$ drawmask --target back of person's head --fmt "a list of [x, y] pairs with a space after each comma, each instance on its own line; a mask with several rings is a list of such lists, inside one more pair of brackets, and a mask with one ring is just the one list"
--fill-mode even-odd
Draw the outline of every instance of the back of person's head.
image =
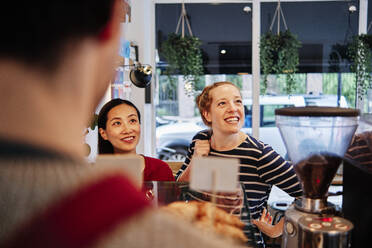
[[210, 91], [220, 86], [225, 85], [231, 85], [235, 87], [240, 91], [240, 89], [235, 85], [231, 82], [226, 81], [222, 81], [220, 82], [216, 82], [210, 85], [205, 87], [201, 93], [197, 96], [196, 101], [200, 114], [205, 125], [210, 126], [211, 126], [211, 123], [206, 120], [203, 114], [204, 112], [208, 112], [210, 111], [210, 107], [213, 99], [210, 93]]
[[8, 1], [0, 7], [0, 21], [2, 36], [0, 40], [0, 59], [9, 59], [26, 64], [51, 69], [57, 65], [64, 52], [67, 41], [77, 41], [86, 37], [98, 37], [104, 31], [106, 26], [110, 19], [114, 0], [51, 0], [47, 1], [35, 0], [23, 0], [19, 1]]
[[[132, 102], [118, 98], [111, 100], [104, 105], [101, 109], [98, 116], [98, 129], [102, 128], [102, 129], [106, 130], [106, 125], [108, 118], [108, 114], [110, 110], [119, 105], [124, 104], [134, 108], [137, 112], [138, 118], [139, 123], [141, 123], [141, 118], [140, 113], [138, 109]], [[113, 154], [114, 150], [112, 145], [108, 140], [104, 140], [101, 136], [102, 135], [98, 134], [98, 153], [101, 154]]]

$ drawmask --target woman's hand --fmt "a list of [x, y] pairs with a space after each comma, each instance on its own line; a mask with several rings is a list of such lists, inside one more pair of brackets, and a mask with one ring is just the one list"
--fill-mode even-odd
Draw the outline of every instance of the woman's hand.
[[210, 151], [210, 141], [208, 140], [197, 140], [195, 143], [194, 152], [194, 156], [199, 157], [204, 156], [208, 156]]
[[[209, 140], [196, 140], [195, 143], [193, 157], [195, 157], [208, 156], [208, 155], [210, 151], [210, 144]], [[190, 178], [190, 171], [192, 168], [193, 160], [192, 158], [188, 166], [184, 172], [179, 176], [178, 181], [183, 182], [189, 182]]]
[[252, 224], [256, 225], [261, 232], [272, 238], [275, 238], [280, 236], [283, 232], [284, 222], [284, 218], [281, 219], [277, 224], [273, 225], [271, 224], [272, 220], [272, 218], [268, 211], [267, 211], [265, 207], [264, 209], [260, 218], [261, 219], [256, 220], [252, 220]]
[[259, 221], [264, 222], [268, 224], [271, 224], [272, 222], [272, 217], [268, 210], [265, 207], [262, 212], [262, 214], [259, 220]]

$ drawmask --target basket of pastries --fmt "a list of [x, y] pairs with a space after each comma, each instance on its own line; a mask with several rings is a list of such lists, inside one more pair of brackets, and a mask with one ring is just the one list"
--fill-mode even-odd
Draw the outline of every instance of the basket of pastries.
[[244, 224], [238, 217], [228, 213], [209, 202], [205, 202], [193, 201], [186, 202], [178, 201], [162, 207], [162, 209], [183, 219], [188, 222], [192, 223], [196, 227], [208, 232], [213, 232], [240, 243], [244, 243], [248, 241], [248, 240], [243, 231]]

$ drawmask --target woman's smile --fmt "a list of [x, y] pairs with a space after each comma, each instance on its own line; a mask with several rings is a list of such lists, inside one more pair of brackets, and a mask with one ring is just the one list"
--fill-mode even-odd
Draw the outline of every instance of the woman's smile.
[[121, 140], [127, 143], [133, 143], [135, 141], [136, 137], [134, 136], [131, 136], [123, 138]]
[[235, 116], [231, 117], [225, 118], [225, 121], [230, 124], [235, 124], [239, 123], [240, 118], [238, 116]]

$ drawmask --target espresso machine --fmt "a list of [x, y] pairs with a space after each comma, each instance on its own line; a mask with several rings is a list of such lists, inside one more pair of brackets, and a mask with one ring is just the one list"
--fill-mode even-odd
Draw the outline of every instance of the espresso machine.
[[337, 214], [336, 207], [327, 201], [328, 189], [336, 173], [346, 151], [358, 126], [359, 110], [330, 107], [291, 107], [278, 109], [275, 112], [277, 125], [279, 129], [290, 159], [303, 189], [303, 196], [295, 201], [285, 212], [285, 221], [281, 247], [317, 248], [350, 247], [352, 223]]

